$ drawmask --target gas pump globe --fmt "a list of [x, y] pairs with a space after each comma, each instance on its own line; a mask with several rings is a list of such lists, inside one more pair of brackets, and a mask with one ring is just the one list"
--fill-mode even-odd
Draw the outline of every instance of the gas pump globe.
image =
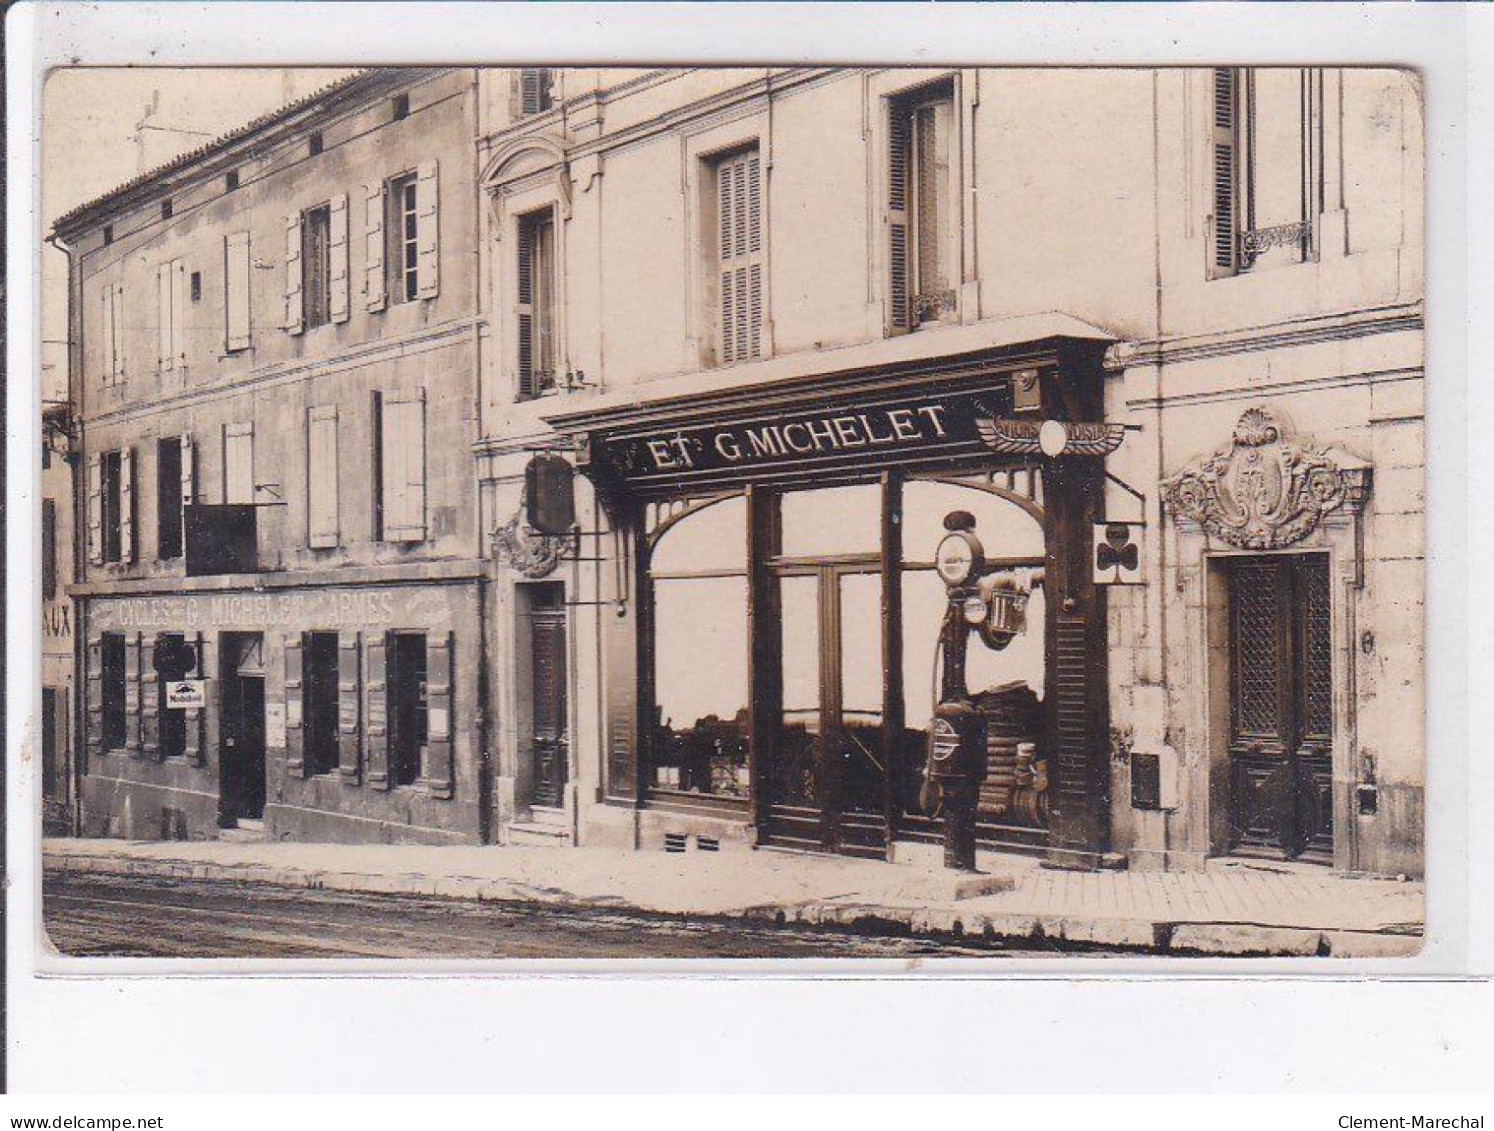
[[984, 548], [974, 531], [975, 517], [967, 511], [953, 511], [944, 518], [945, 533], [935, 551], [935, 569], [947, 588], [948, 600], [940, 638], [943, 675], [933, 723], [921, 799], [927, 813], [944, 816], [944, 863], [951, 868], [973, 872], [975, 863], [975, 829], [979, 790], [987, 771], [986, 722], [967, 689], [965, 674], [969, 637], [973, 631], [989, 649], [1002, 650], [1026, 630], [1026, 611], [1031, 585], [1042, 585], [1043, 571], [1035, 571], [1024, 586], [1008, 571], [988, 571]]

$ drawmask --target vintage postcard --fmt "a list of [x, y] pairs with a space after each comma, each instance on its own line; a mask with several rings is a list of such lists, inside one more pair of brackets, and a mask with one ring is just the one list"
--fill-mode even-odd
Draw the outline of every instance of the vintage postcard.
[[1417, 954], [1425, 920], [1424, 90], [1415, 70], [1353, 66], [786, 67], [57, 68], [44, 85], [43, 621], [44, 929], [58, 955], [266, 958], [788, 958], [1192, 956], [1382, 958]]

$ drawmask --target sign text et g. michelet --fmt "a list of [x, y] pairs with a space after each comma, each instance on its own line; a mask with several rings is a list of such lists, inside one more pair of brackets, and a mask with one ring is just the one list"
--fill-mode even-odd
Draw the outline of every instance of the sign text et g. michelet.
[[982, 442], [975, 420], [1001, 412], [1010, 396], [1003, 384], [972, 391], [937, 392], [801, 407], [716, 418], [708, 422], [622, 431], [593, 439], [593, 460], [600, 462], [611, 476], [634, 489], [675, 488], [684, 485], [812, 476], [851, 469], [942, 462], [965, 456], [991, 453]]

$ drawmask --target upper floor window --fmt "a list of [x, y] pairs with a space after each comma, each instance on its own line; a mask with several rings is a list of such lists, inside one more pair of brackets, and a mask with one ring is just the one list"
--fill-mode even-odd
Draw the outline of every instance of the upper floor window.
[[716, 249], [715, 264], [717, 357], [719, 364], [730, 364], [762, 356], [764, 304], [762, 204], [760, 156], [756, 145], [714, 160], [714, 186]]
[[952, 82], [941, 82], [893, 99], [889, 104], [888, 202], [889, 328], [898, 332], [954, 316], [956, 309], [954, 270], [958, 212], [953, 190], [952, 165], [955, 122]]
[[183, 556], [184, 507], [193, 501], [193, 449], [190, 435], [165, 437], [157, 443], [157, 519], [158, 559], [170, 560]]
[[116, 385], [124, 380], [124, 345], [125, 327], [123, 319], [123, 284], [111, 283], [105, 285], [100, 294], [100, 360], [101, 382], [104, 386]]
[[549, 68], [521, 68], [518, 76], [520, 113], [525, 116], [539, 113], [551, 108], [553, 104], [553, 71]]
[[1296, 68], [1215, 68], [1212, 73], [1212, 133], [1211, 140], [1213, 212], [1210, 239], [1210, 264], [1214, 275], [1228, 275], [1272, 263], [1298, 263], [1315, 254], [1314, 218], [1320, 193], [1321, 139], [1316, 124], [1321, 96], [1312, 70]]
[[391, 114], [393, 120], [402, 120], [408, 116], [410, 108], [410, 98], [408, 93], [402, 93], [397, 95], [392, 99]]
[[243, 231], [224, 236], [224, 306], [225, 314], [224, 337], [225, 352], [230, 353], [249, 348], [251, 342], [251, 315], [250, 292], [252, 268], [249, 232]]
[[224, 423], [222, 435], [223, 457], [223, 503], [231, 505], [244, 505], [253, 504], [255, 500], [254, 440], [252, 422]]
[[396, 303], [412, 301], [418, 297], [418, 235], [417, 176], [411, 173], [390, 179], [385, 197], [388, 214], [385, 227], [385, 253], [390, 299]]
[[185, 364], [185, 334], [187, 314], [187, 279], [183, 260], [178, 257], [160, 265], [158, 269], [158, 364], [160, 372], [170, 372]]
[[308, 544], [313, 548], [332, 548], [339, 544], [338, 418], [335, 404], [309, 407], [307, 417], [307, 490]]
[[134, 527], [134, 466], [133, 449], [126, 449], [92, 453], [89, 462], [89, 476], [88, 537], [90, 561], [96, 564], [130, 562], [135, 558]]
[[328, 323], [331, 317], [330, 259], [331, 239], [331, 214], [329, 205], [322, 205], [308, 210], [303, 214], [302, 253], [304, 267], [303, 296], [303, 309], [304, 325], [309, 329]]
[[417, 391], [405, 394], [374, 394], [375, 439], [374, 466], [375, 540], [395, 542], [421, 542], [426, 538], [425, 442], [424, 393]]
[[348, 211], [346, 194], [340, 194], [326, 203], [305, 210], [287, 220], [286, 329], [295, 334], [331, 322], [341, 323], [348, 320], [350, 295], [348, 247]]
[[519, 395], [525, 398], [540, 396], [556, 387], [555, 350], [555, 307], [556, 275], [554, 214], [550, 207], [519, 217], [517, 245], [517, 327]]
[[366, 306], [369, 311], [383, 310], [389, 302], [402, 303], [437, 297], [439, 289], [439, 187], [437, 161], [422, 162], [417, 169], [367, 186], [364, 191], [365, 278]]
[[54, 600], [57, 593], [57, 541], [56, 504], [52, 498], [43, 498], [42, 503], [42, 534], [41, 543], [42, 565], [42, 596], [44, 601]]

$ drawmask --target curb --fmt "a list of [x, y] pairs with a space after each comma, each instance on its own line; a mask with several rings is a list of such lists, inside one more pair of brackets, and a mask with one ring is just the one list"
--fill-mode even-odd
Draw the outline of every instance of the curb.
[[[1173, 922], [1138, 919], [1089, 918], [1052, 914], [1011, 912], [986, 914], [945, 907], [892, 906], [845, 900], [827, 900], [793, 904], [758, 905], [701, 917], [748, 920], [767, 924], [846, 928], [869, 932], [891, 929], [918, 935], [978, 938], [1015, 944], [1065, 944], [1188, 957], [1268, 957], [1405, 958], [1418, 954], [1424, 941], [1420, 934], [1218, 922]], [[48, 854], [42, 860], [45, 872], [135, 876], [261, 884], [332, 891], [615, 909], [620, 905], [512, 880], [464, 876], [343, 872], [257, 864], [223, 864], [135, 858]], [[656, 916], [680, 914], [629, 903], [631, 910]]]

